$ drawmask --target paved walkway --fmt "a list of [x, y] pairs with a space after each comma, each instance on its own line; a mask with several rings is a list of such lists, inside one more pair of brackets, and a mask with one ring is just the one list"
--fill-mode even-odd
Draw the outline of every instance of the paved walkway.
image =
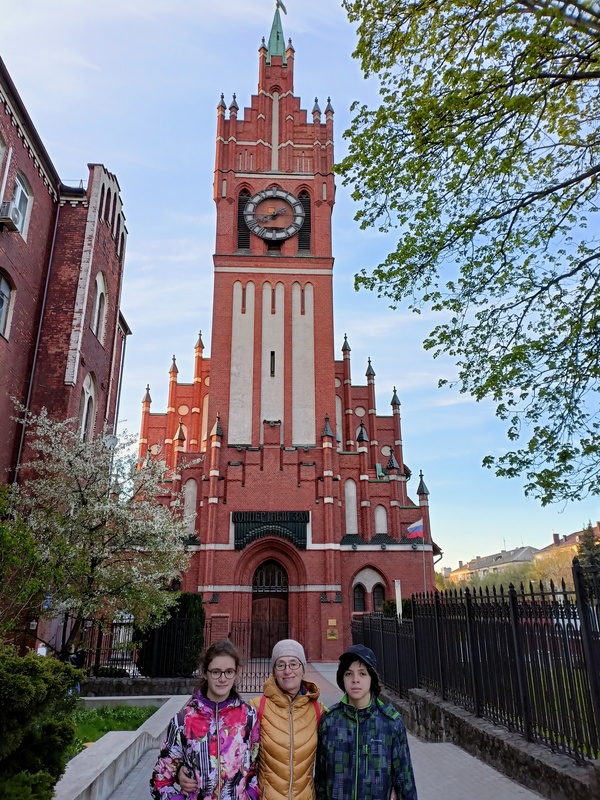
[[[424, 742], [409, 734], [409, 742], [419, 800], [463, 800], [467, 798], [491, 800], [538, 800], [543, 796], [522, 787], [451, 743], [430, 743]], [[113, 794], [111, 800], [149, 800], [150, 795], [148, 782], [157, 757], [157, 752], [150, 752], [143, 757], [127, 779], [123, 781]], [[321, 691], [321, 698], [326, 705], [331, 705], [340, 699], [341, 693], [335, 683], [336, 664], [313, 663], [308, 665], [306, 678], [319, 684]]]

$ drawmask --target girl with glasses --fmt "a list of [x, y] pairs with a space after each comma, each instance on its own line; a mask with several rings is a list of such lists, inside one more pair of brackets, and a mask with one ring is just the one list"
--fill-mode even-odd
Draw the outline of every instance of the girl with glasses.
[[240, 653], [230, 641], [224, 640], [211, 645], [202, 656], [200, 666], [202, 677], [199, 689], [187, 705], [172, 719], [150, 782], [154, 800], [253, 800], [258, 800], [259, 795], [257, 777], [259, 739], [259, 725], [256, 710], [242, 700], [235, 689], [235, 681], [241, 665]]
[[317, 743], [317, 727], [325, 706], [318, 701], [319, 689], [314, 683], [304, 680], [306, 657], [302, 645], [295, 640], [288, 639], [277, 642], [273, 649], [271, 660], [272, 675], [264, 684], [262, 696], [249, 701], [258, 711], [260, 726], [260, 759], [259, 782], [263, 800], [313, 800], [315, 796], [313, 774]]

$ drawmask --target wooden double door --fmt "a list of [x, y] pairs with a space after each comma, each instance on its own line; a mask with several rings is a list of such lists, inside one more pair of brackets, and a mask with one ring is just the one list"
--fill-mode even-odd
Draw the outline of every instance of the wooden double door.
[[288, 599], [288, 578], [287, 573], [283, 566], [273, 559], [263, 562], [256, 571], [253, 579], [252, 600], [252, 627], [251, 658], [269, 658], [274, 644], [281, 639], [289, 638]]

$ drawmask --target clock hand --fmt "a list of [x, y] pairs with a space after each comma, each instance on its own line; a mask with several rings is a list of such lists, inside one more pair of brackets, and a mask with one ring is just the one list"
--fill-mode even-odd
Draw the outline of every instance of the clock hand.
[[260, 222], [266, 222], [270, 220], [274, 219], [278, 216], [283, 214], [283, 215], [287, 213], [287, 207], [282, 207], [275, 210], [269, 214], [259, 216], [257, 219]]

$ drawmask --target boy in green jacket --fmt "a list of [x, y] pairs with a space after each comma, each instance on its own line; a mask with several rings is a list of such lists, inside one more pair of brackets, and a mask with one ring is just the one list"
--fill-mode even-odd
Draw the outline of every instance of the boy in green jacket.
[[373, 651], [363, 645], [353, 645], [341, 656], [336, 678], [338, 686], [345, 692], [345, 696], [324, 715], [319, 728], [315, 781], [317, 800], [389, 800], [392, 796], [402, 800], [418, 800], [405, 729], [399, 714], [392, 706], [384, 704], [378, 697], [380, 686], [376, 670], [376, 659]]

